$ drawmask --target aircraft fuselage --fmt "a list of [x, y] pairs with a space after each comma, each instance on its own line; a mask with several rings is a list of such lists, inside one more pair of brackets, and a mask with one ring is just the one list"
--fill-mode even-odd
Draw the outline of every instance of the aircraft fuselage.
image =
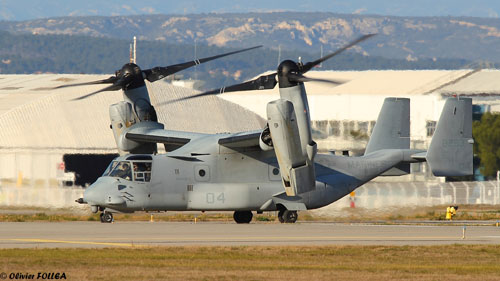
[[[198, 210], [202, 211], [217, 210], [232, 210], [272, 211], [279, 209], [280, 202], [287, 206], [303, 207], [310, 209], [321, 207], [337, 200], [345, 195], [334, 192], [333, 187], [321, 182], [316, 182], [316, 190], [296, 196], [286, 196], [275, 157], [266, 158], [265, 152], [251, 152], [246, 154], [236, 153], [209, 155], [202, 155], [194, 157], [178, 157], [167, 154], [152, 155], [143, 157], [131, 156], [122, 156], [115, 159], [103, 176], [99, 179], [86, 190], [83, 198], [89, 205], [124, 212], [143, 211]], [[130, 169], [128, 175], [115, 173], [110, 170], [114, 164], [116, 168], [126, 164]], [[134, 170], [135, 165], [144, 166], [147, 164], [151, 171], [143, 171], [144, 167]], [[133, 160], [138, 158], [151, 160]]]

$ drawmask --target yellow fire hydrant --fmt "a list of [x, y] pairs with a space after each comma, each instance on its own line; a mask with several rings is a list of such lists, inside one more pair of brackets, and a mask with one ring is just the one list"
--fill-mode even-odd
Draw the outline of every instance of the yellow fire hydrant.
[[446, 212], [446, 219], [448, 220], [452, 220], [452, 217], [456, 215], [456, 209], [458, 209], [458, 205], [457, 207], [453, 206], [448, 206]]

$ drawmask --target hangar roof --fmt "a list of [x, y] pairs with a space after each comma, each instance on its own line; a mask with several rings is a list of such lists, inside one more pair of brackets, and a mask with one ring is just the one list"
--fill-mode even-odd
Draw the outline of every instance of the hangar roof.
[[[78, 101], [70, 100], [98, 89], [103, 85], [82, 86], [55, 90], [50, 88], [67, 83], [76, 83], [108, 78], [108, 75], [44, 74], [37, 75], [0, 75], [0, 149], [46, 149], [73, 150], [95, 152], [114, 152], [116, 148], [109, 126], [108, 106], [123, 99], [121, 91], [106, 92]], [[322, 100], [321, 96], [340, 96], [348, 98], [359, 104], [358, 97], [373, 107], [386, 96], [402, 96], [406, 97], [432, 95], [438, 96], [455, 94], [468, 95], [500, 95], [500, 70], [481, 70], [463, 69], [461, 70], [414, 70], [398, 71], [394, 70], [374, 71], [309, 71], [306, 76], [325, 79], [332, 78], [346, 80], [344, 84], [337, 86], [325, 83], [311, 82], [306, 83], [307, 94], [311, 96], [310, 104], [315, 110], [314, 114], [324, 119], [328, 112], [329, 119], [353, 117], [345, 114], [345, 106], [337, 109]], [[224, 99], [213, 96], [156, 107], [159, 119], [167, 129], [203, 132], [208, 133], [246, 131], [262, 128], [266, 122], [258, 114], [265, 116], [265, 103], [279, 96], [279, 90], [277, 86], [273, 90], [238, 92], [223, 94]], [[151, 84], [147, 82], [153, 105], [172, 99], [194, 94], [193, 90], [159, 81]], [[330, 115], [342, 111], [343, 116]], [[376, 114], [368, 119], [376, 119]]]
[[[308, 95], [370, 95], [393, 96], [404, 96], [419, 95], [433, 92], [445, 85], [466, 79], [476, 70], [468, 69], [462, 69], [458, 70], [379, 70], [357, 71], [309, 71], [305, 75], [312, 78], [331, 79], [343, 80], [345, 83], [336, 86], [331, 84], [319, 82], [307, 82], [305, 85]], [[250, 91], [226, 93], [225, 95], [256, 94], [265, 95], [278, 95], [280, 90], [276, 87], [271, 90]], [[496, 71], [494, 75], [500, 76], [500, 72]], [[475, 74], [482, 75], [482, 71]], [[264, 74], [273, 73], [270, 71]]]
[[[122, 91], [104, 92], [82, 100], [70, 101], [72, 99], [104, 87], [100, 85], [84, 86], [65, 88], [55, 90], [50, 88], [67, 83], [78, 83], [108, 78], [110, 75], [79, 75], [57, 74], [44, 74], [40, 75], [0, 75], [0, 149], [48, 149], [70, 151], [74, 150], [80, 153], [107, 153], [116, 151], [116, 147], [109, 124], [108, 106], [122, 100]], [[159, 122], [163, 123], [167, 129], [208, 133], [231, 132], [254, 130], [263, 127], [265, 123], [263, 119], [250, 111], [233, 103], [214, 97], [174, 103], [162, 106], [155, 106], [158, 114]], [[153, 106], [174, 98], [178, 98], [193, 94], [193, 90], [174, 86], [168, 83], [159, 81], [155, 83], [147, 83]]]

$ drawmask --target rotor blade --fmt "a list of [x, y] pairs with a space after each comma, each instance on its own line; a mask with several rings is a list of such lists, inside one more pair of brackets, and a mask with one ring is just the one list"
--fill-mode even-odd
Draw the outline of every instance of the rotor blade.
[[262, 47], [262, 45], [252, 47], [223, 54], [205, 58], [199, 59], [192, 61], [179, 64], [172, 65], [164, 67], [155, 67], [151, 69], [143, 70], [143, 74], [148, 81], [153, 82], [175, 73], [193, 66], [226, 56], [254, 49]]
[[115, 76], [112, 76], [106, 79], [88, 82], [79, 83], [63, 85], [55, 87], [52, 89], [57, 89], [69, 87], [78, 86], [90, 85], [99, 84], [103, 84], [114, 83], [119, 80], [119, 78]]
[[306, 77], [300, 74], [289, 73], [287, 76], [289, 80], [299, 82], [309, 82], [311, 81], [316, 82], [320, 82], [333, 84], [338, 85], [345, 83], [347, 81], [340, 80], [328, 79], [312, 78]]
[[205, 92], [198, 94], [169, 101], [165, 103], [160, 104], [160, 105], [173, 103], [179, 101], [207, 96], [212, 95], [217, 95], [228, 92], [255, 90], [273, 89], [277, 83], [276, 76], [276, 72], [268, 75], [263, 75], [257, 78], [256, 79], [222, 88]]
[[116, 80], [114, 84], [99, 90], [95, 91], [84, 96], [79, 97], [72, 100], [79, 100], [84, 99], [91, 96], [101, 92], [108, 91], [113, 91], [123, 89], [121, 88], [131, 82], [132, 76], [127, 75], [122, 77], [121, 77], [117, 80]]
[[86, 98], [101, 92], [108, 91], [113, 91], [121, 89], [121, 86], [119, 85], [113, 85], [115, 84], [111, 85], [102, 89], [98, 90], [83, 96], [76, 98], [72, 99], [72, 101], [85, 99]]
[[310, 70], [314, 67], [336, 55], [337, 55], [346, 50], [363, 41], [377, 34], [368, 34], [362, 36], [346, 45], [334, 52], [315, 61], [306, 63], [302, 68], [302, 73], [305, 73]]

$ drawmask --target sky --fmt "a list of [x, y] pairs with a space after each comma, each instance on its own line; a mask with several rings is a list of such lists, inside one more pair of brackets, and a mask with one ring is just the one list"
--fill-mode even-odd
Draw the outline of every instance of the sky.
[[500, 0], [271, 0], [209, 0], [150, 0], [144, 1], [114, 0], [0, 0], [0, 20], [22, 21], [40, 18], [71, 16], [87, 16], [91, 15], [108, 16], [148, 14], [173, 14], [230, 13], [263, 12], [286, 11], [316, 12], [320, 11], [353, 14], [371, 14], [401, 16], [464, 16], [497, 18], [500, 13]]

